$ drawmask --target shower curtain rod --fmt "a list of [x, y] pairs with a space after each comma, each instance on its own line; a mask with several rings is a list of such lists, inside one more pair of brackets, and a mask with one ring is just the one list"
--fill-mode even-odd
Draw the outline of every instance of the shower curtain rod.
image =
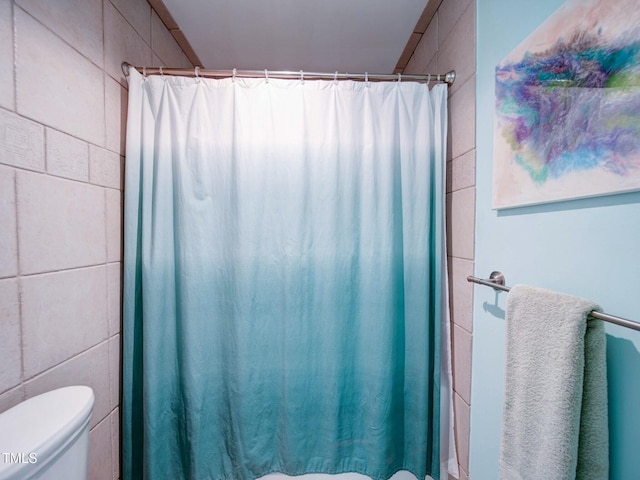
[[134, 68], [140, 73], [147, 75], [151, 74], [188, 76], [197, 77], [228, 77], [251, 78], [259, 77], [289, 79], [316, 79], [382, 81], [401, 80], [423, 82], [442, 82], [451, 85], [455, 80], [456, 74], [454, 70], [450, 71], [445, 74], [426, 74], [422, 75], [406, 74], [380, 74], [360, 73], [356, 74], [335, 72], [331, 73], [295, 71], [244, 70], [226, 70], [204, 69], [197, 67], [191, 69], [183, 68], [153, 67], [144, 67], [134, 66], [124, 61], [121, 65], [124, 75], [128, 77], [130, 68]]
[[[494, 270], [491, 274], [489, 279], [483, 279], [472, 276], [467, 276], [467, 281], [470, 282], [492, 287], [495, 290], [499, 290], [508, 292], [512, 289], [505, 285], [504, 275], [500, 272]], [[590, 317], [612, 323], [638, 331], [640, 331], [640, 323], [617, 316], [607, 314], [602, 312], [592, 311], [589, 315]]]

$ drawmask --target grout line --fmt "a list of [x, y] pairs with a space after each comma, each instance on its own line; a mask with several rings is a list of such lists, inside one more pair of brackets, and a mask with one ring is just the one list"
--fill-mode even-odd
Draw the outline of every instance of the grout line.
[[18, 93], [17, 70], [18, 51], [17, 38], [17, 25], [15, 13], [15, 8], [13, 0], [9, 5], [10, 11], [10, 16], [12, 24], [13, 57], [13, 84], [14, 88], [13, 97], [13, 111], [17, 114], [18, 106], [18, 98], [17, 100]]
[[14, 176], [13, 180], [14, 184], [14, 196], [15, 222], [16, 230], [15, 228], [17, 270], [16, 274], [18, 293], [18, 316], [20, 343], [20, 366], [21, 370], [20, 374], [21, 384], [24, 384], [25, 373], [24, 350], [25, 352], [23, 325], [23, 302], [22, 279], [21, 273], [22, 271], [19, 234], [20, 230], [20, 222], [18, 194], [18, 172], [14, 170]]
[[[20, 7], [16, 5], [24, 14], [28, 16], [34, 21], [47, 30], [53, 35], [76, 53], [93, 65], [96, 69], [103, 70], [105, 69], [104, 65], [102, 66], [96, 64], [94, 60], [90, 58], [84, 53], [80, 51], [77, 47], [72, 44], [66, 39], [60, 36], [57, 32], [47, 25], [42, 21], [41, 21], [24, 8]], [[16, 23], [15, 20], [15, 9], [14, 12], [14, 23]], [[103, 57], [104, 55], [104, 44], [103, 46]], [[17, 31], [17, 28], [14, 28], [14, 31]], [[103, 36], [104, 34], [104, 27], [103, 29]], [[16, 60], [16, 66], [17, 64], [17, 58]]]
[[[103, 262], [95, 264], [64, 268], [55, 270], [50, 270], [25, 274], [18, 274], [19, 278], [30, 278], [43, 275], [50, 275], [58, 273], [66, 273], [75, 271], [80, 270], [85, 270], [95, 268], [105, 268], [106, 270], [107, 265]], [[116, 262], [110, 262], [113, 263], [118, 263]]]
[[[105, 344], [107, 349], [108, 349], [109, 336], [98, 341], [98, 343], [92, 345], [53, 365], [41, 371], [30, 377], [23, 380], [23, 384], [34, 381], [40, 377], [45, 375], [49, 373], [53, 370], [66, 364], [89, 352], [90, 350], [95, 349]], [[108, 356], [108, 350], [107, 351], [107, 358]]]

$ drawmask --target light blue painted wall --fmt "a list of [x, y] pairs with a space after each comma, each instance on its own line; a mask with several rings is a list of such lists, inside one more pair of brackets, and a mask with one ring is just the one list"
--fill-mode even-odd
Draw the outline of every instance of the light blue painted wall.
[[[482, 0], [477, 5], [477, 174], [475, 275], [485, 277], [493, 270], [502, 270], [509, 285], [525, 283], [585, 297], [600, 303], [605, 312], [640, 321], [640, 192], [513, 209], [499, 212], [491, 210], [494, 86], [494, 67], [516, 46], [563, 3], [559, 0], [539, 0], [535, 2], [515, 2], [511, 0]], [[504, 316], [506, 293], [495, 294], [490, 288], [475, 285], [474, 298], [472, 389], [471, 402], [470, 475], [473, 480], [497, 480], [503, 390]], [[640, 333], [607, 324], [611, 478], [617, 480], [640, 478], [640, 456], [636, 450], [640, 439]]]

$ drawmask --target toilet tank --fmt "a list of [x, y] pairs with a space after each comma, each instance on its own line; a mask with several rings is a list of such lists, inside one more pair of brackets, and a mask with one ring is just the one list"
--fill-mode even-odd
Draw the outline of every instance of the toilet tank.
[[87, 480], [89, 422], [94, 404], [94, 395], [92, 389], [86, 386], [72, 386], [58, 389], [31, 398], [0, 414], [0, 480]]

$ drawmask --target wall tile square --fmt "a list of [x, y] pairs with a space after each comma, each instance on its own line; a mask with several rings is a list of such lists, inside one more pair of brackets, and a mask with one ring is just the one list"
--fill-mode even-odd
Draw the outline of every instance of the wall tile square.
[[6, 68], [8, 66], [13, 66], [14, 62], [13, 51], [13, 39], [12, 2], [9, 0], [0, 0], [0, 64], [5, 67], [0, 69], [0, 106], [11, 110], [15, 110], [14, 68]]
[[439, 45], [443, 46], [456, 24], [467, 9], [470, 4], [475, 3], [471, 0], [448, 0], [442, 2], [438, 10], [439, 28]]
[[24, 384], [27, 398], [58, 388], [74, 385], [86, 385], [93, 389], [95, 400], [93, 412], [90, 422], [91, 429], [110, 413], [110, 391], [108, 369], [108, 343], [106, 341], [66, 361], [28, 381]]
[[455, 424], [458, 459], [459, 464], [465, 471], [469, 471], [469, 446], [470, 424], [470, 406], [458, 395], [454, 393]]
[[396, 69], [393, 73], [397, 73], [397, 71], [402, 72], [406, 67], [421, 39], [422, 39], [423, 33], [418, 33], [414, 31], [410, 36], [408, 41], [399, 59], [396, 64]]
[[89, 160], [88, 147], [87, 143], [83, 141], [53, 129], [46, 128], [46, 158], [47, 172], [54, 175], [76, 180], [85, 181], [89, 181]]
[[0, 281], [0, 350], [2, 357], [2, 368], [0, 368], [0, 392], [6, 391], [19, 384], [22, 379], [22, 358], [20, 332], [20, 315], [18, 279], [8, 279]]
[[0, 165], [0, 225], [3, 225], [0, 229], [0, 278], [13, 276], [17, 274], [18, 268], [17, 231], [16, 212], [15, 189], [15, 169]]
[[120, 335], [117, 335], [109, 339], [109, 366], [110, 388], [110, 404], [111, 410], [119, 405], [120, 392], [120, 374], [121, 370], [120, 353]]
[[21, 9], [16, 7], [16, 62], [17, 110], [20, 114], [47, 125], [99, 145], [104, 145], [104, 83], [102, 71], [61, 39]]
[[152, 12], [151, 7], [147, 1], [139, 0], [111, 0], [111, 2], [121, 14], [133, 27], [140, 36], [146, 43], [151, 44], [151, 16]]
[[16, 0], [17, 4], [53, 31], [57, 35], [83, 54], [87, 58], [97, 65], [101, 67], [103, 63], [103, 48], [102, 41], [103, 37], [102, 22], [102, 0], [59, 0], [53, 1], [31, 0]]
[[454, 390], [466, 403], [470, 405], [471, 383], [472, 338], [471, 334], [460, 327], [454, 324], [452, 329], [453, 345], [453, 360], [454, 382]]
[[152, 67], [167, 66], [155, 53], [152, 56], [152, 63], [151, 65]]
[[37, 171], [43, 171], [45, 167], [45, 132], [44, 127], [38, 124], [13, 113], [0, 109], [0, 163]]
[[475, 36], [475, 2], [471, 2], [464, 13], [457, 22], [451, 32], [444, 40], [440, 37], [439, 42], [440, 48], [438, 52], [439, 62], [439, 67], [445, 72], [452, 70], [456, 70], [456, 80], [450, 88], [450, 93], [453, 94], [473, 76], [475, 75], [476, 67]]
[[164, 25], [157, 14], [153, 11], [152, 16], [151, 46], [153, 51], [164, 63], [164, 65], [172, 67], [187, 68], [192, 66], [171, 34]]
[[121, 189], [121, 159], [120, 155], [105, 149], [91, 145], [90, 148], [90, 182], [96, 184], [117, 189]]
[[111, 439], [112, 443], [113, 465], [113, 479], [116, 480], [120, 478], [120, 417], [119, 408], [116, 408], [111, 414], [109, 418], [111, 419]]
[[114, 80], [109, 76], [105, 74], [105, 86], [106, 148], [121, 155], [125, 155], [126, 123], [128, 104], [128, 94], [126, 89], [118, 82]]
[[27, 172], [17, 171], [18, 225], [18, 237], [20, 253], [20, 266], [22, 275], [105, 263], [106, 254], [105, 231], [105, 196], [102, 188], [73, 181]]
[[453, 257], [465, 258], [470, 260], [474, 258], [475, 211], [475, 188], [471, 187], [447, 194], [447, 236], [448, 254]]
[[427, 67], [436, 55], [438, 47], [437, 43], [438, 21], [437, 15], [430, 23], [419, 44], [418, 44], [405, 69], [405, 74], [441, 73], [434, 71], [428, 71]]
[[122, 282], [121, 263], [112, 263], [107, 265], [108, 299], [109, 334], [111, 336], [119, 333], [121, 329], [122, 307]]
[[[450, 159], [456, 158], [475, 148], [476, 139], [475, 134], [475, 76], [473, 76], [457, 89], [449, 98], [449, 113], [451, 126], [449, 138], [456, 140], [451, 142]], [[441, 69], [443, 65], [439, 63]], [[455, 83], [459, 83], [457, 79]]]
[[450, 276], [449, 281], [451, 286], [450, 291], [450, 300], [452, 317], [452, 321], [463, 328], [468, 332], [472, 332], [472, 315], [473, 293], [473, 284], [467, 281], [467, 276], [473, 275], [473, 270], [474, 262], [470, 260], [462, 259], [454, 257], [449, 257], [449, 272]]
[[451, 161], [451, 191], [455, 191], [475, 185], [475, 158], [476, 150], [473, 149], [459, 157], [455, 158]]
[[[55, 273], [31, 276], [22, 278], [22, 316], [24, 371], [25, 378], [29, 378], [85, 350], [107, 338], [108, 334], [107, 309], [107, 283], [106, 266], [101, 266]], [[105, 379], [109, 378], [106, 370]]]
[[122, 224], [122, 192], [118, 190], [106, 189], [106, 207], [107, 217], [106, 221], [107, 257], [107, 262], [120, 262], [122, 259], [122, 235], [123, 231]]
[[111, 418], [106, 418], [90, 431], [89, 442], [89, 451], [88, 480], [112, 480], [113, 476], [113, 467], [112, 462], [113, 460], [111, 434]]
[[126, 82], [121, 67], [121, 63], [125, 61], [137, 66], [146, 66], [151, 64], [151, 48], [117, 10], [110, 2], [104, 2], [104, 9], [105, 35], [105, 69], [110, 76], [121, 83], [126, 86]]

